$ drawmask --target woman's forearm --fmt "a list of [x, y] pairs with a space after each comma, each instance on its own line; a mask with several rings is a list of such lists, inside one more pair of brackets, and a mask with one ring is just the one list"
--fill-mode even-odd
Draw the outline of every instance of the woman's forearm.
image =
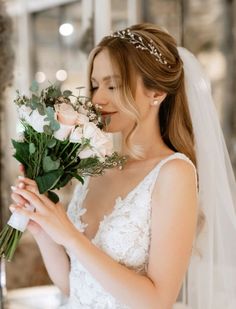
[[55, 285], [61, 290], [64, 295], [69, 296], [69, 278], [70, 266], [69, 259], [63, 246], [57, 244], [46, 234], [42, 232], [38, 235], [34, 237], [37, 243], [39, 248], [46, 268], [50, 278]]

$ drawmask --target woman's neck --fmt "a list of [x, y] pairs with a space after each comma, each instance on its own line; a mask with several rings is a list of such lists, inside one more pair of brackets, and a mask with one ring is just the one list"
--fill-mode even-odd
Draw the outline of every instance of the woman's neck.
[[[145, 123], [147, 124], [142, 124], [136, 129], [135, 134], [132, 138], [132, 142], [134, 146], [135, 145], [139, 146], [141, 151], [143, 155], [143, 159], [146, 160], [167, 155], [171, 153], [172, 152], [169, 147], [165, 144], [161, 136], [159, 127], [158, 123], [155, 123], [156, 128], [154, 129], [154, 125], [150, 123]], [[127, 146], [125, 142], [127, 136], [126, 132], [122, 132], [122, 151], [124, 154], [127, 153]]]

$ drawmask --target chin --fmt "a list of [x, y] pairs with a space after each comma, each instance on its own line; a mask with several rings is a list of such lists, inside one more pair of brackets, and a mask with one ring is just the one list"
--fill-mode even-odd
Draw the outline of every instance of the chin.
[[117, 133], [122, 131], [122, 128], [118, 127], [120, 128], [112, 126], [107, 126], [109, 127], [104, 128], [104, 131], [108, 133]]

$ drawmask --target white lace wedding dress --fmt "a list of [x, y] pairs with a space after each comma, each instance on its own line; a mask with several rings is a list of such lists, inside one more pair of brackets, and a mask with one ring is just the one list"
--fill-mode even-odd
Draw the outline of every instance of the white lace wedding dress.
[[[168, 161], [174, 159], [182, 159], [188, 161], [195, 168], [191, 160], [182, 153], [177, 152], [160, 161], [124, 199], [117, 197], [113, 211], [101, 221], [95, 237], [91, 240], [93, 244], [101, 249], [119, 263], [136, 272], [142, 274], [146, 274], [149, 257], [149, 250], [151, 235], [150, 225], [151, 217], [151, 196], [159, 172], [162, 166]], [[68, 252], [71, 260], [70, 283], [70, 296], [66, 305], [59, 308], [74, 309], [126, 309], [131, 308], [126, 305], [121, 303], [105, 290], [102, 286], [79, 261], [72, 252]], [[85, 230], [87, 225], [81, 222], [80, 217], [87, 211], [82, 205], [88, 190], [89, 177], [86, 177], [84, 185], [79, 184], [75, 189], [72, 199], [68, 208], [68, 215], [72, 221], [81, 232]]]

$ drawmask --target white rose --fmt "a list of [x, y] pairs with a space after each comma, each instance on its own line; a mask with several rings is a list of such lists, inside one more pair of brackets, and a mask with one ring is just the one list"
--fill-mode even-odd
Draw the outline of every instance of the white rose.
[[87, 115], [88, 114], [88, 110], [84, 109], [83, 106], [80, 106], [78, 111], [79, 111], [80, 114]]
[[107, 155], [111, 155], [113, 151], [113, 144], [111, 136], [112, 135], [102, 132], [94, 123], [90, 122], [86, 124], [85, 124], [83, 129], [83, 133], [85, 138], [90, 139], [90, 144], [93, 149], [94, 153], [98, 155], [100, 157], [104, 157]]
[[79, 157], [82, 159], [85, 159], [90, 157], [94, 157], [96, 154], [91, 148], [87, 147], [79, 153]]
[[58, 130], [54, 131], [53, 136], [57, 139], [63, 141], [67, 139], [71, 133], [72, 131], [75, 127], [74, 125], [67, 125], [60, 123], [60, 128]]
[[40, 115], [37, 109], [33, 111], [26, 121], [29, 125], [33, 127], [34, 130], [40, 133], [44, 132], [44, 128], [43, 130], [44, 125], [49, 125], [49, 121], [45, 121], [46, 115]]
[[32, 113], [32, 109], [28, 106], [22, 105], [18, 108], [18, 114], [20, 119], [24, 119], [27, 123], [28, 122], [30, 114]]
[[71, 133], [70, 136], [70, 142], [75, 143], [80, 143], [83, 136], [83, 129], [80, 127], [76, 127], [78, 128], [74, 128]]

